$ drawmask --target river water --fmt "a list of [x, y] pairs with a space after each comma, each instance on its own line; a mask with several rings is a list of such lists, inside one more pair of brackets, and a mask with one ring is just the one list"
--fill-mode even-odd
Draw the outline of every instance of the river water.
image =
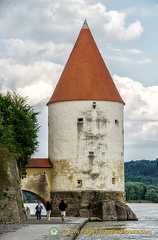
[[[33, 217], [34, 216], [36, 212], [35, 207], [36, 207], [38, 203], [24, 203], [24, 207], [27, 208], [25, 207], [29, 207], [30, 211], [30, 213]], [[44, 216], [46, 216], [46, 210], [43, 204], [44, 203], [41, 203], [42, 207], [43, 207], [41, 215]]]
[[152, 204], [154, 203], [136, 203], [138, 204], [132, 203], [128, 204], [130, 207], [138, 217], [138, 221], [116, 221], [94, 222], [87, 222], [76, 239], [77, 240], [90, 240], [88, 239], [95, 240], [106, 240], [110, 239], [115, 240], [120, 240], [124, 239], [125, 240], [130, 239], [135, 240], [139, 239], [144, 240], [150, 239], [151, 240], [158, 240], [158, 203]]

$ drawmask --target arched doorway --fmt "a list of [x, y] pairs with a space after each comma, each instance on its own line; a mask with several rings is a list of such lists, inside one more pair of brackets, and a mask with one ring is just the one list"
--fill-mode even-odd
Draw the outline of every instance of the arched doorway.
[[22, 190], [22, 191], [24, 206], [26, 209], [27, 207], [31, 210], [30, 211], [31, 216], [35, 216], [36, 211], [35, 208], [37, 205], [39, 201], [43, 207], [42, 214], [40, 215], [45, 216], [46, 216], [45, 201], [44, 199], [35, 193], [34, 193], [30, 191]]

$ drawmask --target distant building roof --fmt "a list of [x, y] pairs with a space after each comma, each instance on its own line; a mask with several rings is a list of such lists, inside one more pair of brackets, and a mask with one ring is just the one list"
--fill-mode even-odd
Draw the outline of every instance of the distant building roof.
[[27, 168], [52, 168], [52, 165], [49, 159], [47, 158], [31, 158], [29, 161]]
[[63, 71], [56, 87], [53, 94], [48, 103], [49, 104], [55, 102], [63, 101], [80, 100], [98, 100], [119, 102], [124, 103], [115, 85], [111, 76], [101, 55], [95, 42], [88, 26], [87, 22], [85, 21], [72, 51], [65, 67]]

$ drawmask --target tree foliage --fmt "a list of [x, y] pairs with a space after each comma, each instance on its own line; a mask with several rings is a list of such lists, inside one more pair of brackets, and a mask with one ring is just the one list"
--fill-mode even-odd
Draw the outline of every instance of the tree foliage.
[[30, 203], [37, 202], [40, 200], [34, 195], [29, 192], [25, 191], [22, 191], [23, 197], [23, 199], [25, 203], [29, 203], [30, 201]]
[[129, 200], [144, 200], [145, 198], [146, 189], [146, 185], [138, 182], [134, 183], [136, 182], [127, 182], [125, 185], [126, 199]]
[[153, 202], [158, 202], [158, 186], [152, 185], [148, 185], [150, 186], [147, 186], [146, 194], [145, 195], [145, 199]]
[[158, 202], [158, 158], [155, 160], [139, 160], [127, 162], [125, 162], [125, 188], [127, 201], [136, 200], [145, 200], [153, 202]]
[[13, 152], [16, 156], [18, 165], [20, 170], [25, 169], [25, 167], [28, 162], [28, 160], [38, 147], [37, 134], [39, 130], [37, 119], [38, 112], [34, 112], [34, 108], [27, 104], [27, 98], [24, 98], [14, 93], [12, 94], [9, 92], [5, 95], [0, 94], [0, 143], [5, 146], [9, 148], [10, 152]]
[[139, 160], [133, 161], [133, 160], [129, 162], [125, 162], [125, 182], [141, 182], [147, 184], [147, 185], [151, 185], [158, 184], [158, 158], [155, 160]]
[[127, 182], [126, 184], [125, 182], [125, 187], [126, 197], [127, 201], [135, 201], [146, 200], [150, 202], [158, 202], [158, 185], [146, 185], [142, 183], [134, 182]]

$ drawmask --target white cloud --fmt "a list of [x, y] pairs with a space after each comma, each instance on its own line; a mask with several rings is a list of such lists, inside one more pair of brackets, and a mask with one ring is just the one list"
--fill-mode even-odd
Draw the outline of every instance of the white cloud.
[[102, 4], [97, 1], [87, 1], [61, 0], [57, 1], [45, 0], [38, 0], [38, 8], [37, 5], [37, 1], [35, 0], [22, 1], [18, 0], [14, 0], [14, 3], [8, 2], [7, 7], [3, 7], [3, 13], [0, 18], [0, 28], [2, 33], [3, 31], [4, 36], [8, 36], [13, 35], [17, 38], [34, 39], [34, 41], [44, 42], [47, 41], [53, 41], [57, 43], [62, 42], [72, 42], [74, 39], [72, 35], [72, 31], [77, 34], [78, 29], [82, 26], [83, 21], [86, 17], [91, 24], [92, 28], [97, 28], [97, 32], [100, 36], [104, 32], [104, 36], [107, 40], [110, 39], [124, 41], [139, 38], [143, 31], [143, 27], [139, 21], [132, 22], [127, 24], [126, 20], [127, 14], [126, 12], [112, 11], [107, 11], [106, 6]]
[[73, 46], [69, 44], [59, 43], [48, 42], [39, 44], [34, 42], [30, 40], [12, 39], [4, 39], [1, 41], [4, 45], [4, 47], [3, 52], [1, 49], [0, 56], [5, 56], [5, 58], [8, 58], [15, 59], [13, 60], [21, 63], [25, 63], [25, 64], [30, 62], [42, 60], [43, 61], [47, 61], [60, 62], [64, 60], [65, 62], [65, 57], [69, 54]]
[[155, 109], [158, 108], [158, 100], [157, 102], [158, 96], [158, 86], [146, 87], [143, 86], [143, 84], [133, 80], [127, 77], [121, 77], [117, 75], [113, 76], [115, 82], [119, 88], [126, 104], [126, 111], [130, 111], [130, 115], [126, 117], [129, 118], [133, 120], [149, 120], [153, 121], [154, 120], [158, 121], [158, 115], [156, 114], [155, 113]]
[[145, 58], [140, 60], [137, 62], [141, 64], [151, 63], [152, 61], [152, 60], [148, 58]]
[[138, 49], [122, 49], [116, 48], [110, 45], [108, 45], [107, 48], [108, 49], [114, 52], [121, 53], [137, 54], [136, 55], [142, 54], [142, 51]]
[[46, 101], [46, 99], [50, 98], [51, 94], [52, 96], [53, 89], [50, 83], [40, 80], [39, 80], [38, 84], [36, 83], [32, 84], [28, 86], [26, 85], [25, 87], [21, 88], [18, 87], [16, 91], [16, 92], [22, 96], [26, 96], [30, 97], [27, 99], [30, 101], [28, 101], [31, 105], [35, 105], [41, 102], [42, 101]]
[[151, 59], [147, 58], [135, 59], [137, 58], [130, 58], [130, 57], [123, 54], [115, 55], [106, 54], [106, 59], [109, 59], [113, 61], [125, 62], [130, 63], [145, 64], [151, 63], [152, 61]]
[[138, 38], [141, 34], [143, 31], [143, 27], [142, 27], [140, 22], [138, 21], [135, 22], [130, 24], [131, 25], [126, 26], [126, 24], [125, 20], [126, 16], [125, 12], [111, 11], [110, 11], [106, 13], [106, 19], [107, 23], [104, 23], [104, 27], [105, 31], [111, 40], [112, 39], [116, 39], [122, 41], [124, 41]]
[[129, 53], [134, 54], [138, 54], [136, 55], [142, 54], [142, 51], [137, 49], [127, 49], [126, 52]]
[[18, 64], [10, 60], [2, 60], [1, 58], [0, 63], [0, 73], [1, 71], [0, 80], [1, 92], [5, 92], [9, 90], [11, 90], [19, 94], [24, 97], [28, 97], [29, 99], [29, 103], [32, 105], [37, 104], [45, 100], [45, 98], [49, 98], [53, 92], [55, 86], [58, 80], [60, 75], [63, 68], [61, 65], [53, 63], [46, 61], [42, 61], [31, 63], [27, 65]]
[[109, 59], [113, 61], [124, 62], [131, 62], [131, 59], [127, 57], [124, 55], [112, 55], [106, 54], [106, 59]]
[[114, 81], [120, 92], [122, 97], [126, 104], [125, 107], [125, 118], [126, 140], [126, 144], [129, 145], [137, 143], [138, 144], [143, 141], [158, 141], [158, 116], [156, 112], [158, 108], [158, 86], [144, 87], [143, 84], [126, 77], [121, 77], [117, 75], [113, 76]]
[[151, 59], [144, 57], [144, 55], [142, 51], [138, 49], [122, 49], [116, 48], [110, 45], [109, 44], [107, 48], [108, 50], [108, 54], [106, 54], [106, 58], [107, 58], [114, 61], [128, 62], [132, 63], [145, 64], [151, 63], [152, 61]]

